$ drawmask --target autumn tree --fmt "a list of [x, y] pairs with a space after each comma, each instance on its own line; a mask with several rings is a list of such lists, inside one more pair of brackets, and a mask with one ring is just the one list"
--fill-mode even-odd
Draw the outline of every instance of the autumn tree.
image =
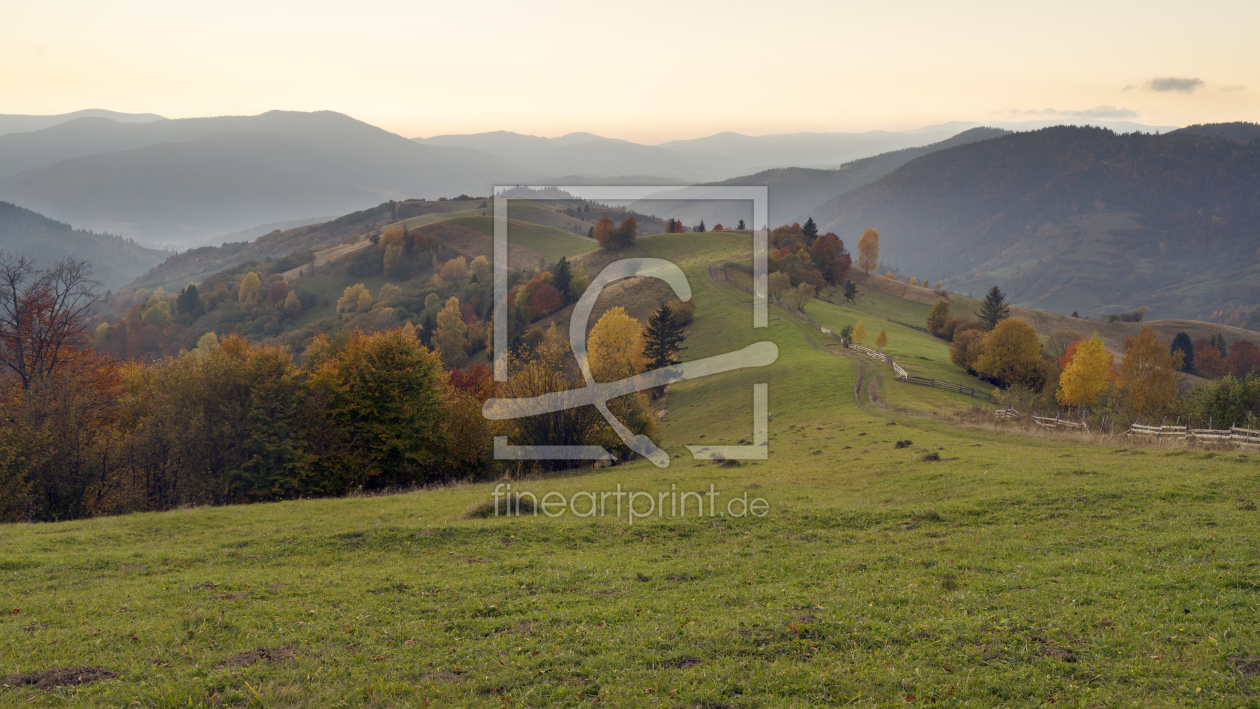
[[1095, 333], [1091, 338], [1079, 342], [1072, 358], [1064, 367], [1059, 380], [1059, 387], [1056, 393], [1056, 400], [1062, 405], [1093, 405], [1100, 394], [1109, 388], [1115, 376], [1113, 356], [1106, 350], [1102, 340]]
[[880, 234], [876, 229], [867, 227], [863, 232], [858, 242], [858, 267], [863, 269], [868, 274], [879, 265], [880, 244], [879, 246]]
[[1042, 389], [1047, 374], [1040, 353], [1040, 343], [1036, 331], [1026, 322], [1017, 318], [1008, 318], [1001, 321], [982, 341], [980, 355], [975, 359], [974, 369], [987, 378], [1005, 387], [1017, 384], [1034, 391]]
[[244, 276], [238, 290], [238, 301], [243, 302], [250, 301], [261, 288], [261, 280], [258, 274], [251, 271]]
[[880, 333], [876, 337], [874, 343], [877, 350], [882, 350], [886, 346], [888, 342], [888, 338], [885, 330], [881, 329]]
[[1237, 378], [1244, 378], [1248, 375], [1260, 371], [1260, 349], [1250, 341], [1240, 340], [1233, 344], [1226, 362], [1232, 375]]
[[639, 321], [628, 315], [622, 306], [616, 306], [603, 314], [592, 329], [587, 341], [587, 355], [592, 376], [599, 382], [617, 381], [642, 371], [644, 367], [642, 327]]
[[983, 332], [977, 329], [968, 329], [954, 335], [950, 348], [950, 358], [952, 362], [970, 372], [974, 372], [976, 368], [976, 361], [983, 350], [982, 346], [985, 336]]
[[592, 236], [602, 249], [607, 250], [615, 250], [613, 232], [615, 229], [615, 224], [611, 218], [606, 216], [601, 218], [593, 228]]
[[780, 272], [770, 273], [767, 280], [767, 288], [770, 296], [777, 299], [781, 299], [783, 295], [791, 286], [791, 279], [786, 273]]
[[437, 348], [443, 365], [447, 369], [457, 368], [467, 358], [468, 340], [468, 328], [461, 318], [458, 298], [451, 296], [437, 316], [437, 327], [433, 336], [433, 346]]
[[816, 291], [814, 286], [804, 282], [799, 284], [788, 292], [789, 303], [798, 310], [802, 311], [807, 303], [815, 297]]
[[939, 298], [934, 304], [929, 312], [927, 320], [927, 328], [932, 335], [941, 336], [949, 320], [950, 311], [948, 298]]
[[[371, 302], [371, 297], [365, 285], [361, 283], [346, 287], [342, 296], [337, 303], [337, 311], [343, 313], [366, 312], [370, 310]], [[367, 308], [363, 307], [366, 302]]]
[[638, 233], [638, 229], [637, 220], [631, 216], [623, 220], [611, 233], [609, 249], [614, 250], [621, 250], [631, 245], [636, 240]]
[[1230, 370], [1225, 358], [1221, 354], [1219, 349], [1215, 342], [1205, 339], [1196, 340], [1193, 347], [1196, 372], [1202, 376], [1213, 379], [1225, 376]]
[[988, 292], [981, 306], [979, 317], [980, 321], [986, 330], [991, 331], [1003, 320], [1009, 317], [1010, 308], [1006, 301], [1005, 293], [995, 284]]
[[810, 251], [812, 259], [822, 273], [826, 281], [834, 285], [840, 283], [846, 276], [852, 264], [852, 258], [837, 235], [830, 232], [816, 238], [813, 242]]
[[469, 278], [469, 271], [466, 258], [463, 256], [458, 256], [447, 261], [441, 269], [438, 275], [438, 279], [439, 283], [447, 285], [459, 285]]
[[286, 297], [283, 305], [286, 315], [292, 318], [296, 318], [300, 316], [302, 312], [302, 307], [301, 302], [295, 291], [290, 291]]
[[1180, 351], [1171, 352], [1168, 343], [1161, 340], [1152, 328], [1146, 325], [1136, 337], [1126, 339], [1124, 356], [1120, 368], [1120, 377], [1127, 404], [1132, 411], [1143, 416], [1163, 416], [1175, 402], [1178, 392], [1176, 375], [1182, 364]]
[[478, 282], [484, 286], [488, 286], [492, 285], [492, 268], [485, 255], [479, 255], [469, 264], [469, 268], [472, 273]]
[[852, 336], [854, 342], [861, 344], [867, 335], [867, 333], [863, 321], [859, 319], [853, 330]]

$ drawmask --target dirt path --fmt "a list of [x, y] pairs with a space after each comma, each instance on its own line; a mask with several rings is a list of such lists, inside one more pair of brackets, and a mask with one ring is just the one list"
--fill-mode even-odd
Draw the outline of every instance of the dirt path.
[[333, 261], [339, 260], [372, 244], [366, 237], [353, 244], [341, 244], [316, 252], [313, 264], [307, 264], [280, 274], [286, 281], [291, 281], [302, 275], [312, 275], [312, 270], [317, 273], [320, 267]]

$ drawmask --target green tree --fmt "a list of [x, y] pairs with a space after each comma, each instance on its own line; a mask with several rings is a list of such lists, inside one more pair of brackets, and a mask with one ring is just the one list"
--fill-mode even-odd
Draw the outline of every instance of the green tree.
[[160, 299], [156, 294], [150, 297], [143, 310], [141, 319], [145, 324], [160, 328], [165, 328], [172, 324], [172, 320], [170, 305], [167, 301]]
[[706, 231], [705, 223], [702, 219], [695, 229], [695, 232], [702, 233]]
[[981, 306], [979, 318], [986, 331], [991, 331], [1003, 320], [1009, 317], [1010, 308], [1006, 301], [1005, 293], [995, 284], [988, 292]]
[[649, 369], [661, 369], [678, 363], [677, 355], [684, 337], [682, 328], [678, 323], [668, 305], [663, 305], [649, 317], [645, 337], [644, 354]]
[[806, 242], [812, 244], [818, 237], [818, 228], [811, 215], [802, 227], [802, 232], [805, 236]]
[[566, 304], [570, 302], [569, 289], [572, 282], [572, 273], [569, 262], [566, 257], [562, 256], [556, 264], [552, 272], [552, 285], [562, 296]]
[[736, 229], [739, 230], [744, 230], [746, 229], [745, 222], [742, 218], [738, 222]]
[[204, 315], [204, 306], [200, 299], [198, 290], [196, 284], [189, 284], [186, 288], [182, 290], [176, 300], [176, 306], [178, 314], [190, 322]]
[[856, 285], [850, 280], [846, 282], [844, 289], [844, 296], [847, 301], [851, 302], [855, 302], [856, 292]]
[[351, 489], [359, 484], [377, 487], [428, 482], [434, 478], [447, 442], [446, 424], [448, 415], [444, 402], [447, 376], [437, 356], [398, 328], [369, 335], [357, 330], [334, 342], [319, 334], [307, 350], [305, 361], [314, 385], [327, 403], [327, 418], [317, 441], [319, 471], [332, 489]]

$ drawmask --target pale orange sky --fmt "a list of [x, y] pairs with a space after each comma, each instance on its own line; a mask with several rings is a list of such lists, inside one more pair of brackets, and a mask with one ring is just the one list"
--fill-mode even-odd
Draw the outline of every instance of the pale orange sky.
[[[256, 2], [177, 3], [136, 0], [98, 2], [46, 0], [6, 6], [0, 29], [0, 113], [52, 114], [93, 107], [177, 117], [259, 113], [272, 109], [339, 111], [409, 137], [500, 130], [551, 136], [580, 131], [650, 143], [729, 130], [753, 135], [801, 131], [900, 130], [953, 120], [980, 122], [1066, 116], [1104, 106], [1140, 124], [1170, 125], [1260, 118], [1260, 2], [1141, 3], [883, 2], [638, 2], [609, 6], [587, 2]], [[1149, 82], [1161, 76], [1200, 80], [1190, 90], [1153, 90]]]

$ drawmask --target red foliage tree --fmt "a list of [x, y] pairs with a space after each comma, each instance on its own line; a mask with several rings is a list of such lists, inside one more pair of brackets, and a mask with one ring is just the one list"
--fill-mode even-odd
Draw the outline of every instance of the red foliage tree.
[[613, 233], [615, 226], [613, 220], [605, 216], [597, 223], [593, 229], [593, 236], [600, 247], [607, 250], [615, 248], [612, 245]]
[[68, 352], [85, 339], [86, 319], [99, 300], [96, 290], [101, 284], [91, 278], [86, 263], [65, 259], [42, 271], [35, 270], [34, 262], [23, 256], [0, 252], [0, 370], [16, 378], [24, 390], [52, 376]]
[[484, 364], [475, 363], [466, 370], [453, 369], [449, 372], [449, 384], [454, 389], [468, 394], [483, 403], [494, 395], [497, 390], [497, 385], [494, 381], [491, 372]]
[[542, 283], [534, 293], [529, 302], [529, 307], [533, 312], [535, 318], [543, 317], [564, 307], [564, 299], [555, 287], [547, 283]]
[[283, 302], [291, 290], [285, 281], [278, 281], [269, 286], [266, 302], [272, 304]]
[[1210, 378], [1216, 378], [1224, 376], [1230, 372], [1230, 368], [1224, 357], [1221, 356], [1219, 349], [1215, 344], [1204, 338], [1193, 342], [1195, 371], [1202, 376]]
[[1231, 374], [1240, 378], [1250, 374], [1260, 372], [1260, 348], [1248, 341], [1238, 341], [1233, 344], [1225, 362]]
[[828, 283], [837, 284], [844, 279], [852, 265], [852, 259], [843, 242], [836, 234], [830, 232], [818, 237], [810, 249], [811, 257]]

